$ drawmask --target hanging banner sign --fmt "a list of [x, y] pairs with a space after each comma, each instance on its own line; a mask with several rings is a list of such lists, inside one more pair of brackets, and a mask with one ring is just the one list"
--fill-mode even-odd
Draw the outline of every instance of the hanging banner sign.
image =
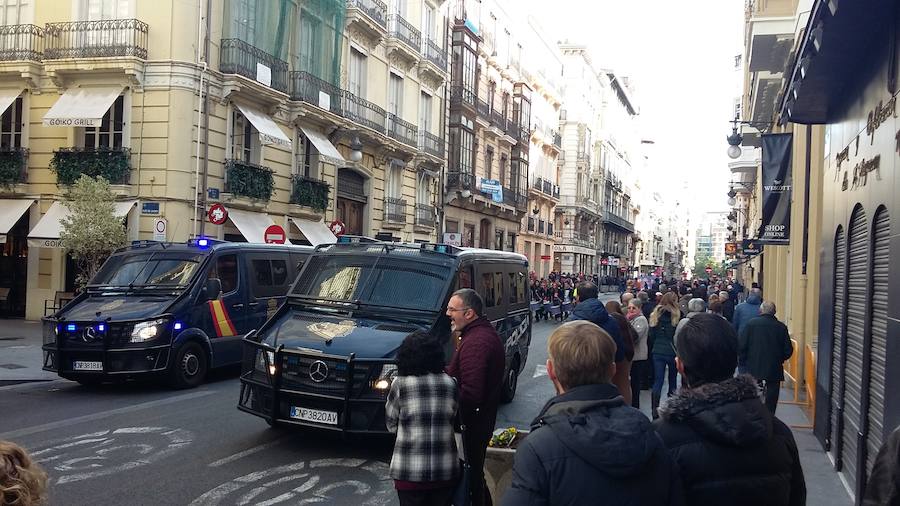
[[790, 241], [790, 229], [792, 186], [792, 134], [766, 134], [761, 136], [762, 144], [762, 223], [758, 233], [756, 242], [762, 244], [787, 245]]
[[485, 179], [481, 178], [481, 192], [491, 195], [493, 203], [503, 203], [503, 188], [499, 180]]

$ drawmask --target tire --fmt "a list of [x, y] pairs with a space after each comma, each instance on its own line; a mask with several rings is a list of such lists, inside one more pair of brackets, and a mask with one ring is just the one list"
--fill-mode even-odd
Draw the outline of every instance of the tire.
[[208, 358], [205, 350], [198, 342], [192, 341], [184, 344], [178, 348], [175, 358], [170, 367], [169, 374], [169, 382], [172, 387], [178, 389], [194, 388], [198, 386], [203, 382], [208, 371]]
[[505, 376], [501, 396], [501, 403], [510, 403], [514, 399], [517, 389], [519, 370], [519, 360], [517, 356], [513, 361]]

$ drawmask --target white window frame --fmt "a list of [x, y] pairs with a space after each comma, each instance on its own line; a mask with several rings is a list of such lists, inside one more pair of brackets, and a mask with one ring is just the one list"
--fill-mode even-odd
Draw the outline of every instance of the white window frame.
[[[259, 133], [249, 120], [235, 107], [232, 107], [229, 125], [229, 158], [259, 165], [262, 158], [262, 147], [260, 142]], [[249, 150], [245, 145], [246, 141], [250, 143]]]
[[[87, 148], [115, 148], [128, 146], [128, 133], [129, 113], [130, 105], [126, 95], [119, 95], [104, 115], [104, 119], [109, 114], [108, 128], [104, 130], [101, 125], [96, 127], [82, 127], [77, 129], [77, 137], [82, 147]], [[115, 130], [115, 124], [116, 120], [115, 115], [116, 103], [121, 101], [122, 105], [121, 130]], [[117, 133], [122, 136], [121, 146], [114, 146], [114, 138]], [[102, 135], [109, 135], [109, 143], [101, 143], [100, 139]], [[87, 137], [92, 133], [94, 138], [92, 143], [88, 142]]]
[[388, 173], [388, 180], [386, 186], [386, 190], [387, 196], [391, 198], [402, 199], [403, 176], [404, 166], [398, 163], [392, 163], [389, 164]]
[[127, 19], [135, 17], [136, 0], [73, 0], [73, 11], [78, 14], [77, 19], [83, 21], [89, 21], [113, 19]]
[[366, 92], [367, 54], [353, 46], [350, 46], [350, 62], [348, 73], [348, 87], [349, 91], [358, 97], [363, 99], [367, 99]]
[[[8, 149], [12, 149], [24, 147], [27, 140], [26, 135], [26, 128], [28, 111], [26, 108], [25, 94], [20, 94], [0, 116], [0, 145]], [[4, 129], [2, 118], [10, 116], [10, 129]], [[20, 105], [20, 109], [21, 115], [17, 119], [16, 114], [17, 105]], [[8, 138], [9, 142], [2, 142]]]
[[34, 17], [34, 0], [0, 0], [0, 25], [8, 26], [26, 24], [32, 24]]
[[401, 75], [392, 71], [389, 72], [388, 91], [388, 112], [394, 114], [398, 119], [402, 119], [404, 92], [404, 87], [405, 83], [402, 75]]
[[420, 111], [419, 118], [419, 131], [424, 132], [431, 133], [431, 128], [433, 109], [433, 96], [421, 90], [420, 95], [420, 100], [419, 107]]
[[435, 9], [426, 2], [422, 7], [422, 39], [423, 45], [428, 41], [434, 41], [435, 37]]
[[431, 198], [432, 177], [427, 173], [423, 171], [419, 171], [417, 175], [416, 202], [417, 204], [426, 205], [432, 205]]
[[319, 179], [320, 155], [314, 144], [310, 141], [300, 128], [295, 128], [294, 142], [292, 144], [294, 152], [293, 156], [294, 162], [291, 169], [291, 175], [297, 175], [311, 179]]

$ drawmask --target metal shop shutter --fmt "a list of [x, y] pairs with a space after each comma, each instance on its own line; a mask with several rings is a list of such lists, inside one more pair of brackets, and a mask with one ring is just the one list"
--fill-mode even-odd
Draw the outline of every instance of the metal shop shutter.
[[834, 315], [832, 337], [832, 355], [830, 405], [830, 416], [831, 438], [830, 451], [836, 459], [840, 439], [839, 426], [842, 375], [842, 348], [843, 338], [842, 334], [845, 309], [844, 302], [844, 292], [846, 288], [846, 243], [843, 227], [839, 226], [835, 235], [834, 276], [833, 303]]
[[884, 430], [884, 417], [886, 362], [888, 293], [890, 250], [890, 223], [888, 210], [883, 208], [875, 216], [873, 230], [873, 265], [872, 282], [873, 292], [871, 297], [872, 305], [872, 331], [870, 352], [869, 406], [867, 417], [868, 421], [867, 446], [867, 477], [873, 466], [876, 455], [883, 442]]
[[849, 484], [855, 484], [858, 471], [857, 466], [857, 459], [860, 449], [858, 445], [858, 434], [861, 428], [861, 410], [864, 345], [867, 315], [868, 293], [869, 238], [866, 215], [860, 206], [852, 213], [849, 230], [849, 261], [846, 321], [847, 319], [844, 395], [843, 425], [841, 459], [845, 475]]

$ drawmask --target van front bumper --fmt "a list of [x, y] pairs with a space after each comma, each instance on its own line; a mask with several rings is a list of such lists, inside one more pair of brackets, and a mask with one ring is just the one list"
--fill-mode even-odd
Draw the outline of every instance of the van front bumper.
[[[160, 373], [167, 370], [171, 344], [123, 349], [92, 349], [70, 348], [47, 345], [43, 345], [43, 370], [55, 372], [65, 379], [99, 378], [128, 377]], [[90, 363], [90, 368], [86, 367]]]

